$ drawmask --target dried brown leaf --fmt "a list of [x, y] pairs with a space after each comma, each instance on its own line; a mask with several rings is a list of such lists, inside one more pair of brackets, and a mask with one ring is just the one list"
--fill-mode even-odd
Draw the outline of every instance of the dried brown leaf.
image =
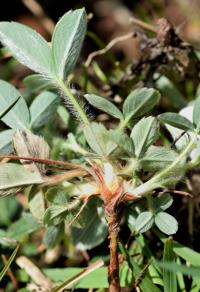
[[[18, 130], [15, 134], [13, 138], [13, 141], [14, 147], [18, 156], [22, 156], [36, 158], [45, 159], [49, 159], [50, 153], [50, 149], [48, 145], [43, 138], [33, 134], [31, 132], [23, 130]], [[36, 172], [41, 174], [43, 176], [46, 172], [46, 168], [45, 164], [42, 164], [37, 162], [21, 160], [21, 163], [32, 172]]]

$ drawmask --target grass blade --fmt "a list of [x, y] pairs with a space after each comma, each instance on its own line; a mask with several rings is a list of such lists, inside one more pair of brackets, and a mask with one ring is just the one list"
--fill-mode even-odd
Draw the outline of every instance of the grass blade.
[[[176, 292], [177, 290], [176, 272], [175, 274], [174, 272], [164, 268], [163, 271], [164, 290], [164, 292]], [[170, 237], [165, 241], [164, 246], [164, 254], [163, 259], [164, 263], [167, 261], [173, 261], [174, 257], [173, 248], [173, 241], [172, 237]]]
[[0, 281], [1, 281], [8, 270], [10, 266], [15, 258], [17, 253], [20, 246], [20, 244], [18, 244], [13, 252], [9, 258], [7, 262], [4, 267], [0, 273]]

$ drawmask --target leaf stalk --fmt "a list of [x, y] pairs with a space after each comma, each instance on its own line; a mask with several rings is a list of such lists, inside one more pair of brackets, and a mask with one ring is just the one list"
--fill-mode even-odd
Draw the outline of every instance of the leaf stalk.
[[69, 99], [75, 110], [79, 115], [82, 121], [85, 125], [90, 125], [90, 122], [85, 112], [78, 102], [76, 98], [71, 91], [62, 80], [58, 80], [60, 81], [57, 81], [59, 87]]

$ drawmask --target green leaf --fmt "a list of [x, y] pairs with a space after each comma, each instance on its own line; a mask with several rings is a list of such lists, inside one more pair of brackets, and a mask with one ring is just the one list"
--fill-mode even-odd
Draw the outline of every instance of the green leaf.
[[[62, 122], [65, 127], [68, 127], [70, 124], [70, 115], [69, 113], [64, 106], [60, 105], [59, 104], [57, 111], [58, 115]], [[72, 132], [71, 134], [73, 135]]]
[[[14, 129], [23, 129], [28, 127], [29, 121], [29, 111], [25, 102], [22, 96], [19, 100], [11, 109], [2, 119], [3, 122], [10, 127]], [[21, 95], [21, 93], [13, 86], [7, 82], [2, 80], [0, 80], [0, 107], [2, 112], [6, 110], [10, 105], [10, 104], [15, 102]]]
[[157, 81], [156, 83], [157, 87], [161, 92], [171, 103], [175, 108], [180, 110], [181, 109], [186, 106], [187, 106], [188, 101], [185, 98], [181, 93], [169, 79], [164, 76], [161, 76]]
[[[197, 277], [193, 277], [192, 281], [191, 286], [190, 292], [199, 292], [200, 290], [200, 279], [198, 275]], [[186, 289], [185, 290], [181, 290], [181, 292], [184, 291], [182, 292], [187, 292]], [[183, 277], [183, 276], [181, 273], [182, 277]]]
[[[99, 269], [98, 264], [98, 262], [95, 262], [93, 268], [91, 265], [87, 268], [86, 269], [81, 271], [73, 277], [70, 279], [65, 280], [61, 285], [59, 285], [52, 290], [52, 292], [60, 292], [70, 288], [72, 288], [72, 290], [74, 290], [73, 288], [77, 288], [77, 286], [81, 279], [84, 279], [87, 274], [88, 276], [91, 272], [94, 276], [94, 271]], [[102, 261], [100, 261], [99, 265], [102, 265]]]
[[173, 203], [173, 199], [171, 195], [167, 194], [164, 194], [159, 197], [155, 198], [154, 197], [153, 203], [156, 209], [159, 210], [159, 209], [161, 210], [165, 210], [169, 208], [172, 204]]
[[85, 224], [85, 227], [80, 229], [80, 228], [73, 227], [72, 230], [72, 236], [77, 249], [82, 250], [91, 249], [104, 241], [107, 235], [107, 224], [105, 220], [104, 214], [102, 209], [99, 205], [99, 201], [95, 199], [91, 199], [86, 206], [81, 215], [81, 218]]
[[13, 55], [17, 60], [34, 71], [43, 75], [48, 76], [48, 77], [52, 75], [52, 61], [51, 50], [48, 44], [41, 35], [40, 35], [32, 29], [22, 24], [14, 22], [0, 22], [0, 40], [8, 49]]
[[[14, 197], [13, 196], [11, 197], [5, 197], [0, 199], [0, 224], [3, 225], [9, 226], [14, 218], [16, 217], [19, 211], [20, 207], [20, 205]], [[1, 238], [1, 234], [0, 236]]]
[[64, 225], [62, 222], [61, 224], [52, 226], [49, 226], [45, 231], [44, 237], [43, 240], [44, 243], [49, 249], [54, 247], [63, 239], [64, 231]]
[[68, 196], [66, 188], [60, 186], [58, 187], [53, 187], [49, 188], [47, 192], [45, 193], [45, 197], [50, 203], [58, 205], [63, 206], [67, 205], [69, 202], [69, 194]]
[[42, 190], [37, 191], [34, 187], [29, 194], [28, 202], [29, 204], [29, 208], [32, 214], [36, 219], [41, 220], [42, 220], [43, 217], [45, 212], [45, 206], [44, 195], [42, 191]]
[[8, 108], [6, 108], [1, 112], [0, 113], [0, 119], [2, 119], [12, 108], [18, 101], [20, 98], [20, 96], [18, 97], [11, 102], [7, 107]]
[[14, 130], [6, 130], [0, 133], [0, 155], [9, 154], [13, 152], [14, 150], [12, 145], [12, 141], [14, 133]]
[[159, 115], [159, 120], [163, 123], [165, 123], [175, 127], [179, 129], [185, 130], [185, 131], [189, 130], [193, 131], [194, 129], [194, 125], [186, 118], [176, 113], [168, 112], [166, 113], [162, 113], [164, 114]]
[[37, 129], [46, 124], [46, 125], [51, 122], [55, 115], [58, 104], [58, 102], [57, 95], [51, 92], [45, 91], [40, 94], [35, 98], [30, 107], [30, 112], [31, 118], [30, 127], [34, 129]]
[[156, 264], [160, 267], [164, 268], [175, 273], [179, 273], [179, 272], [183, 273], [183, 274], [188, 276], [197, 277], [199, 278], [200, 272], [200, 268], [194, 267], [190, 267], [174, 263], [175, 262], [160, 262], [156, 261]]
[[[56, 187], [53, 187], [48, 190], [45, 195], [46, 198], [51, 204], [45, 212], [43, 220], [45, 224], [50, 225], [56, 225], [63, 221], [70, 223], [72, 222], [76, 214], [78, 213], [80, 205], [80, 201], [74, 199], [72, 200], [68, 194], [69, 193], [74, 189], [72, 186], [67, 187], [67, 188], [60, 186]], [[80, 227], [79, 217], [74, 223], [76, 225]]]
[[89, 125], [91, 126], [85, 126], [84, 129], [84, 134], [87, 142], [92, 150], [96, 153], [101, 156], [107, 157], [112, 151], [116, 146], [113, 142], [108, 139], [108, 132], [104, 126], [102, 124], [93, 122]]
[[120, 131], [116, 130], [114, 130], [110, 129], [108, 132], [108, 138], [119, 147], [124, 150], [127, 154], [132, 155], [134, 154], [134, 146], [132, 141], [127, 134], [124, 133]]
[[144, 155], [144, 154], [151, 145], [158, 139], [159, 133], [159, 124], [155, 117], [148, 117], [142, 119], [136, 124], [132, 130], [131, 135], [131, 137], [133, 141], [135, 152], [136, 157], [140, 157]]
[[82, 46], [83, 41], [85, 37], [87, 24], [86, 18], [86, 14], [84, 9], [78, 9], [76, 10], [67, 12], [60, 20], [57, 24], [54, 31], [52, 39], [52, 51], [54, 60], [55, 72], [58, 78], [62, 80], [64, 79], [71, 73], [75, 66]]
[[3, 247], [10, 248], [15, 248], [19, 242], [17, 241], [19, 240], [12, 239], [4, 236], [4, 235], [3, 233], [2, 235], [0, 231], [0, 246], [1, 244]]
[[43, 90], [48, 90], [53, 88], [54, 86], [54, 85], [51, 79], [48, 79], [38, 74], [33, 74], [26, 76], [23, 80], [23, 82], [27, 90], [27, 92], [28, 94], [33, 93], [37, 94], [41, 92]]
[[144, 88], [140, 89], [137, 89], [130, 93], [128, 97], [126, 99], [123, 105], [123, 112], [125, 119], [125, 121], [121, 124], [127, 124], [132, 118], [136, 118], [141, 116], [148, 112], [158, 103], [160, 99], [160, 95], [159, 92], [151, 88]]
[[[185, 281], [184, 276], [180, 271], [178, 274], [177, 272], [177, 280], [178, 286], [181, 292], [187, 292], [186, 289]], [[179, 257], [176, 259], [176, 262], [179, 264], [181, 264], [181, 261]], [[192, 290], [191, 290], [190, 292], [196, 292]], [[199, 283], [200, 284], [200, 281], [198, 281]], [[195, 291], [198, 292], [198, 290]], [[200, 285], [199, 287], [200, 290]]]
[[6, 236], [11, 238], [13, 239], [22, 240], [25, 235], [30, 234], [42, 228], [42, 224], [41, 224], [29, 213], [24, 213], [22, 217], [11, 225], [10, 226], [7, 231]]
[[162, 169], [173, 162], [177, 157], [177, 153], [175, 151], [168, 149], [164, 147], [155, 146], [151, 146], [147, 151], [144, 156], [140, 161], [142, 166], [145, 170], [157, 170]]
[[[86, 275], [82, 278], [76, 282], [69, 288], [82, 289], [104, 289], [109, 287], [108, 281], [107, 277], [108, 271], [107, 267], [103, 267], [97, 269]], [[77, 275], [84, 271], [84, 268], [69, 267], [67, 268], [59, 268], [43, 269], [44, 274], [50, 279], [54, 282], [58, 283], [70, 281], [70, 279], [75, 279]], [[120, 268], [120, 287], [126, 287], [131, 285], [132, 273], [125, 262]], [[141, 290], [145, 292], [148, 291], [157, 292], [161, 292], [151, 281], [146, 273], [141, 280], [140, 285], [145, 288], [145, 286], [150, 290]], [[134, 276], [138, 276], [140, 272], [140, 268], [136, 263], [137, 268]], [[154, 289], [150, 289], [151, 288], [156, 288]], [[150, 284], [149, 286], [146, 284]], [[57, 292], [56, 288], [55, 289]]]
[[[107, 272], [107, 267], [102, 267], [85, 276], [85, 277], [79, 280], [75, 285], [75, 289], [81, 288], [85, 289], [94, 288], [92, 289], [108, 288], [108, 283], [107, 276], [108, 270]], [[46, 276], [53, 281], [59, 283], [59, 282], [63, 282], [69, 280], [74, 277], [78, 274], [83, 271], [83, 268], [70, 267], [68, 268], [60, 268], [44, 269], [43, 271]], [[125, 283], [121, 283], [123, 287], [124, 285], [125, 287]]]
[[154, 222], [154, 218], [152, 212], [148, 211], [147, 211], [140, 213], [138, 217], [136, 219], [135, 223], [135, 227], [137, 231], [143, 233], [149, 230], [152, 226]]
[[[175, 273], [164, 268], [163, 271], [164, 290], [164, 292], [168, 292], [168, 291], [172, 292], [176, 292], [177, 290], [177, 286], [176, 273]], [[174, 257], [173, 248], [173, 240], [170, 236], [170, 238], [166, 239], [164, 245], [164, 250], [163, 261], [164, 263], [168, 261], [173, 261]]]
[[[86, 150], [80, 145], [78, 143], [75, 137], [72, 133], [69, 133], [67, 137], [67, 141], [65, 141], [62, 145], [62, 149], [68, 153], [68, 151], [71, 151], [77, 154], [80, 154], [84, 156], [85, 155], [89, 154], [90, 153]], [[63, 118], [65, 118], [64, 116]]]
[[120, 110], [111, 102], [106, 99], [96, 95], [92, 94], [87, 94], [85, 95], [84, 95], [87, 101], [93, 106], [104, 112], [105, 112], [114, 117], [118, 119], [123, 119], [123, 116]]
[[[122, 243], [120, 241], [119, 246], [119, 247], [121, 251], [131, 270], [131, 273], [134, 277], [134, 279], [138, 279], [138, 277], [140, 277], [140, 281], [138, 281], [138, 284], [142, 292], [147, 292], [151, 291], [156, 292], [161, 292], [159, 288], [155, 285], [154, 284], [152, 280], [149, 276], [148, 273], [143, 273], [144, 271], [144, 269], [140, 267], [136, 261], [129, 253]], [[149, 247], [145, 246], [144, 251]], [[142, 275], [142, 277], [139, 276]], [[127, 285], [126, 286], [127, 288]]]
[[184, 246], [179, 243], [175, 241], [173, 243], [173, 249], [176, 254], [182, 258], [190, 263], [191, 265], [198, 266], [200, 267], [200, 253], [199, 253], [192, 249], [188, 247]]
[[[53, 205], [47, 208], [43, 218], [44, 224], [48, 225], [56, 225], [62, 222], [65, 218], [69, 212], [67, 207], [63, 206], [55, 205]], [[70, 222], [73, 218], [74, 213], [73, 215], [71, 215], [69, 220]]]
[[163, 279], [161, 274], [158, 268], [155, 264], [150, 264], [148, 268], [148, 270], [150, 277], [151, 278], [153, 283], [157, 285], [163, 286]]
[[[175, 241], [173, 241], [173, 250], [176, 254], [177, 255], [183, 259], [188, 262], [192, 265], [200, 267], [200, 253], [199, 253], [188, 247], [184, 246], [181, 244]], [[163, 243], [165, 239], [165, 236], [161, 233], [159, 231], [155, 230], [155, 233], [159, 238]]]
[[182, 151], [187, 145], [190, 141], [192, 137], [193, 133], [189, 132], [186, 132], [184, 135], [184, 131], [167, 124], [165, 125], [167, 129], [171, 135], [173, 139], [173, 141], [176, 141], [175, 145], [178, 151]]
[[176, 233], [178, 229], [178, 224], [175, 218], [169, 214], [165, 212], [160, 212], [155, 215], [155, 225], [164, 233], [168, 235], [170, 235]]
[[21, 188], [19, 187], [35, 184], [40, 184], [44, 181], [43, 180], [39, 174], [28, 171], [24, 166], [18, 164], [10, 163], [4, 163], [0, 164], [0, 194], [4, 193], [4, 192], [14, 188]]
[[0, 272], [0, 283], [1, 281], [8, 270], [10, 266], [15, 258], [17, 253], [20, 246], [21, 245], [17, 245], [17, 246], [9, 258], [4, 267]]
[[193, 113], [193, 122], [199, 130], [200, 124], [200, 96], [198, 97], [197, 97], [194, 104]]

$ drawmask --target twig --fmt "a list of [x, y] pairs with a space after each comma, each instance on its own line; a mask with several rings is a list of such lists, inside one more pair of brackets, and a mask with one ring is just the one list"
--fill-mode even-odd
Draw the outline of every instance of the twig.
[[82, 212], [86, 206], [86, 205], [88, 201], [87, 199], [83, 204], [80, 209], [76, 215], [68, 225], [67, 223], [67, 227], [69, 227], [75, 222]]
[[174, 141], [171, 146], [171, 149], [174, 149], [176, 144], [180, 138], [184, 136], [186, 133], [186, 131], [183, 131]]
[[137, 288], [139, 285], [139, 284], [144, 276], [146, 271], [150, 265], [151, 263], [150, 261], [149, 264], [148, 262], [140, 272], [139, 274], [135, 279], [134, 284], [136, 290]]
[[118, 43], [126, 40], [133, 37], [134, 35], [134, 33], [132, 32], [127, 34], [126, 34], [115, 38], [108, 43], [105, 48], [95, 51], [89, 54], [87, 59], [85, 63], [86, 68], [89, 67], [93, 59], [97, 56], [104, 54], [108, 51], [114, 46]]
[[30, 277], [37, 285], [42, 287], [47, 290], [44, 291], [50, 292], [54, 286], [54, 283], [53, 283], [41, 273], [40, 269], [27, 258], [23, 256], [22, 256], [18, 258], [17, 258], [16, 262], [19, 266], [21, 268], [25, 270], [26, 272]]
[[0, 155], [0, 159], [8, 158], [10, 159], [23, 160], [32, 161], [45, 164], [56, 165], [60, 165], [68, 167], [77, 168], [81, 169], [85, 171], [88, 171], [84, 167], [78, 164], [62, 161], [53, 160], [37, 158], [33, 157], [27, 157], [12, 155]]
[[92, 272], [97, 269], [101, 267], [103, 267], [104, 263], [102, 260], [100, 260], [92, 264], [76, 275], [70, 279], [66, 281], [61, 285], [60, 286], [53, 289], [52, 292], [60, 292], [67, 288], [68, 288], [84, 277]]
[[44, 179], [44, 181], [43, 186], [55, 184], [59, 183], [67, 179], [67, 180], [74, 179], [72, 178], [82, 176], [88, 174], [85, 171], [81, 170], [71, 170], [73, 171], [69, 171], [56, 175], [50, 176], [46, 176]]
[[155, 27], [140, 20], [134, 17], [132, 17], [131, 19], [130, 17], [130, 22], [146, 30], [150, 31], [154, 33], [157, 33], [157, 31]]
[[180, 195], [193, 197], [192, 194], [189, 193], [184, 191], [174, 190], [165, 190], [161, 192], [158, 193], [162, 195], [163, 194], [168, 193], [179, 194]]
[[23, 4], [31, 11], [33, 15], [37, 17], [40, 22], [47, 32], [51, 35], [54, 29], [55, 25], [53, 21], [48, 17], [42, 8], [39, 3], [34, 0], [22, 0]]

